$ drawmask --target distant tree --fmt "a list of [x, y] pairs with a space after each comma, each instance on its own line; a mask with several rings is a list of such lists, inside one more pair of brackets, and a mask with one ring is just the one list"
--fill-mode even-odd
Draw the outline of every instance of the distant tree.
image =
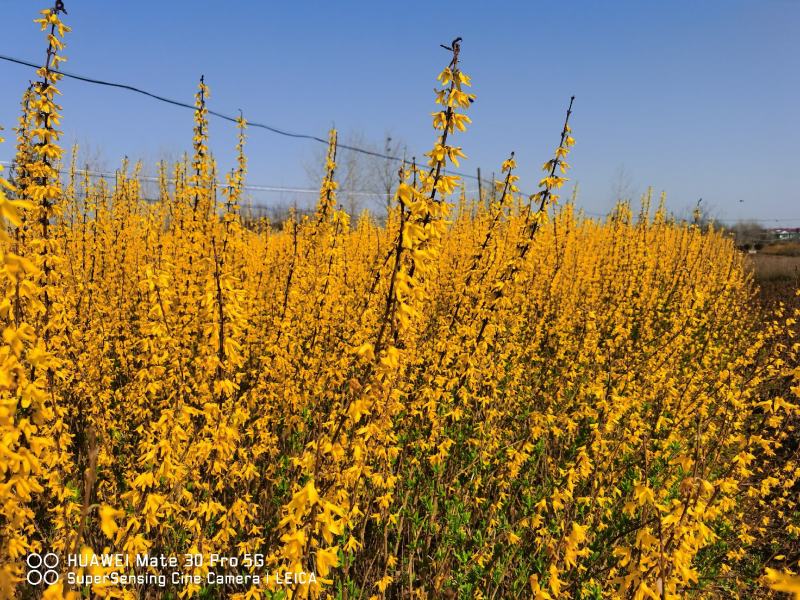
[[717, 211], [713, 205], [708, 203], [701, 198], [693, 204], [685, 206], [682, 210], [670, 213], [673, 219], [678, 222], [691, 223], [698, 226], [701, 230], [706, 231], [713, 225], [718, 229], [723, 228]]
[[613, 174], [611, 186], [612, 202], [629, 201], [633, 200], [637, 194], [637, 190], [634, 184], [632, 177], [623, 164], [620, 164]]
[[[337, 165], [336, 179], [339, 184], [338, 201], [353, 218], [365, 208], [379, 215], [388, 208], [398, 180], [398, 170], [401, 165], [398, 161], [350, 150], [341, 146], [357, 147], [382, 155], [403, 158], [406, 152], [404, 142], [387, 133], [382, 143], [369, 140], [363, 132], [356, 131], [339, 136], [340, 146], [337, 151], [336, 161]], [[321, 147], [314, 149], [312, 156], [304, 165], [311, 186], [317, 186], [324, 175], [325, 149]]]
[[758, 223], [753, 221], [740, 221], [726, 228], [732, 235], [737, 246], [742, 249], [761, 249], [765, 243], [769, 241], [769, 232]]

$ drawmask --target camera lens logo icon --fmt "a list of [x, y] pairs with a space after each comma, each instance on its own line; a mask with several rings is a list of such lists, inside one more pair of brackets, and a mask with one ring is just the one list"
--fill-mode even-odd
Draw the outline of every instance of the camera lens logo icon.
[[27, 556], [26, 561], [28, 568], [28, 572], [26, 578], [27, 583], [35, 586], [43, 583], [48, 586], [57, 583], [59, 579], [59, 574], [56, 569], [59, 564], [59, 557], [53, 553], [47, 553], [43, 555], [36, 553], [32, 553]]

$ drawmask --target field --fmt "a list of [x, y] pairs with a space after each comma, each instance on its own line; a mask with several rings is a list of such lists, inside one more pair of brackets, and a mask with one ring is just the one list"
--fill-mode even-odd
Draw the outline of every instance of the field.
[[[743, 255], [723, 233], [670, 217], [662, 201], [645, 196], [639, 206], [621, 203], [604, 219], [590, 219], [559, 196], [569, 170], [571, 101], [535, 195], [520, 194], [513, 154], [502, 163], [494, 193], [482, 201], [469, 197], [452, 169], [463, 154], [453, 141], [469, 125], [470, 79], [461, 69], [458, 40], [437, 80], [431, 149], [424, 164], [404, 164], [386, 223], [346, 214], [336, 202], [337, 133], [333, 130], [315, 214], [291, 217], [279, 227], [249, 216], [244, 204], [246, 121], [239, 120], [238, 167], [220, 187], [207, 146], [209, 88], [199, 84], [191, 158], [162, 168], [158, 202], [142, 202], [138, 165], [123, 165], [112, 183], [82, 176], [60, 146], [55, 89], [66, 27], [57, 8], [42, 13], [49, 59], [23, 98], [14, 166], [0, 188], [0, 316], [3, 332], [0, 348], [0, 598], [637, 598], [765, 598], [800, 589], [798, 533], [796, 280], [776, 257]], [[57, 583], [31, 585], [26, 556], [51, 552], [61, 558]], [[171, 577], [158, 557], [180, 559]], [[121, 564], [92, 564], [116, 552]], [[68, 556], [83, 557], [70, 572]]]
[[781, 256], [787, 256], [796, 257], [800, 256], [800, 243], [791, 241], [786, 241], [784, 242], [775, 243], [765, 246], [761, 251], [762, 254]]
[[781, 280], [785, 282], [797, 282], [800, 278], [800, 257], [793, 256], [759, 253], [760, 254], [750, 255], [750, 258], [756, 279], [762, 282]]

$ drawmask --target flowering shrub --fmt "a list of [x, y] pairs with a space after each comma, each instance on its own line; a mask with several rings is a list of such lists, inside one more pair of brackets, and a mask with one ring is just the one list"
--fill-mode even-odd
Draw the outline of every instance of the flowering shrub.
[[136, 168], [123, 167], [112, 185], [71, 176], [62, 189], [56, 87], [65, 27], [57, 7], [37, 21], [47, 33], [47, 62], [24, 98], [12, 184], [0, 178], [0, 321], [0, 438], [0, 597], [23, 595], [26, 553], [265, 556], [241, 572], [314, 573], [313, 581], [206, 584], [207, 560], [189, 571], [197, 576], [154, 592], [146, 587], [55, 584], [44, 592], [46, 598], [109, 597], [362, 598], [674, 598], [767, 593], [760, 583], [796, 590], [793, 574], [765, 567], [762, 545], [779, 529], [786, 554], [798, 549], [795, 399], [774, 385], [790, 378], [795, 349], [782, 342], [795, 320], [779, 311], [765, 324], [752, 308], [753, 283], [731, 241], [719, 232], [672, 220], [646, 196], [638, 217], [623, 203], [605, 220], [588, 219], [559, 198], [574, 141], [568, 114], [537, 194], [525, 198], [518, 189], [514, 155], [501, 164], [502, 179], [486, 201], [449, 201], [462, 182], [447, 169], [465, 155], [451, 140], [469, 125], [470, 78], [460, 70], [460, 39], [452, 42], [450, 64], [439, 74], [433, 125], [437, 136], [426, 165], [405, 164], [388, 221], [380, 226], [367, 214], [352, 222], [336, 201], [336, 132], [332, 134], [316, 213], [275, 226], [243, 218], [239, 209], [246, 170], [244, 118], [239, 122], [238, 166], [220, 191], [207, 143], [207, 85], [200, 81], [191, 158], [162, 170], [159, 202], [143, 203]]

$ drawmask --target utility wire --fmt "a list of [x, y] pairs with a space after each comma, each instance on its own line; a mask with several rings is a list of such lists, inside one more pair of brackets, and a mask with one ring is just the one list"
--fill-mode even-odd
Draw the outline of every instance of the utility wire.
[[[286, 187], [255, 184], [245, 184], [240, 188], [248, 191], [271, 192], [286, 192], [312, 194], [319, 194], [320, 190], [315, 188]], [[354, 196], [376, 197], [390, 197], [394, 195], [383, 192], [373, 192], [362, 190], [337, 189], [336, 193]], [[87, 175], [91, 177], [114, 180], [118, 177], [119, 173], [115, 173], [89, 170], [85, 169], [76, 169], [74, 173], [82, 175]], [[134, 177], [139, 180], [151, 182], [160, 182], [161, 178], [157, 176], [140, 174]], [[215, 184], [220, 187], [228, 187], [229, 184], [218, 179]], [[12, 167], [15, 163], [8, 161], [0, 161], [0, 165]], [[57, 171], [63, 175], [70, 175], [69, 171], [65, 169], [61, 169]], [[475, 193], [479, 190], [476, 188], [464, 190], [468, 193]], [[165, 180], [171, 183], [175, 181], [174, 178], [169, 177]]]
[[[66, 77], [88, 83], [127, 90], [144, 95], [159, 101], [192, 110], [197, 110], [194, 105], [175, 100], [129, 85], [92, 78], [51, 68], [50, 71]], [[315, 135], [292, 132], [265, 124], [247, 120], [247, 126], [264, 129], [276, 134], [297, 139], [305, 139], [315, 141], [327, 145], [329, 141]], [[405, 163], [407, 159], [345, 144], [337, 144], [338, 148], [344, 149], [379, 158]], [[38, 69], [42, 66], [29, 61], [0, 54], [0, 60]], [[237, 118], [213, 110], [207, 109], [208, 114], [235, 123], [239, 123]], [[445, 171], [451, 174], [470, 179], [478, 180], [477, 176], [455, 171]]]
[[[320, 189], [310, 188], [288, 187], [254, 184], [245, 184], [241, 188], [248, 191], [311, 194], [318, 194]], [[753, 222], [762, 223], [775, 223], [796, 222], [800, 221], [800, 217], [794, 218], [725, 219], [718, 222], [730, 225]], [[109, 180], [115, 180], [120, 174], [116, 173], [80, 169], [76, 169], [74, 173]], [[370, 197], [387, 197], [387, 193], [356, 190], [336, 189], [337, 193], [346, 195]], [[141, 174], [136, 176], [138, 180], [157, 183], [161, 181], [161, 177]], [[601, 213], [584, 210], [576, 207], [577, 210], [590, 217], [603, 218], [607, 217], [609, 213]], [[0, 161], [0, 165], [11, 167], [15, 164], [10, 161]], [[252, 208], [268, 209], [268, 205], [252, 204]], [[216, 185], [220, 187], [227, 187], [229, 183], [217, 180]], [[63, 175], [67, 175], [71, 172], [61, 168], [58, 172]], [[466, 193], [477, 193], [477, 188], [467, 189]], [[143, 198], [146, 202], [152, 203], [157, 201], [151, 198]], [[175, 182], [174, 178], [169, 177], [165, 180], [170, 183]]]
[[[49, 69], [53, 72], [69, 78], [93, 84], [127, 90], [147, 96], [156, 100], [194, 111], [196, 107], [194, 105], [175, 100], [126, 84], [107, 81], [54, 69]], [[255, 121], [247, 121], [247, 126], [263, 129], [282, 136], [298, 139], [311, 140], [327, 145], [329, 141], [315, 135], [292, 132]], [[338, 143], [336, 147], [379, 158], [405, 163], [407, 159], [381, 153], [351, 145]], [[285, 188], [276, 186], [256, 185], [245, 185], [244, 189], [256, 191], [308, 193], [318, 193], [319, 190], [303, 188]], [[38, 69], [41, 65], [28, 61], [0, 54], [0, 60]], [[789, 221], [800, 221], [800, 217], [786, 219], [740, 219], [730, 222], [744, 222], [748, 221], [770, 223], [777, 223]], [[207, 109], [208, 114], [233, 123], [239, 123], [237, 118], [213, 110]], [[382, 196], [386, 194], [357, 191], [351, 191], [341, 190], [341, 192], [356, 195]], [[452, 174], [478, 181], [477, 176], [455, 171], [445, 171]], [[103, 173], [96, 173], [92, 175], [107, 178], [117, 177], [113, 174]], [[605, 215], [585, 211], [585, 214], [601, 217]], [[157, 178], [141, 176], [141, 179], [157, 181]], [[1, 160], [0, 164], [10, 164]], [[220, 182], [216, 182], [220, 185], [227, 185]], [[478, 190], [467, 190], [473, 192]]]
[[[312, 188], [288, 187], [256, 184], [246, 184], [242, 186], [243, 190], [261, 192], [299, 193], [304, 194], [318, 194], [320, 189]], [[775, 223], [796, 222], [800, 221], [800, 217], [795, 218], [757, 218], [723, 219], [717, 222], [728, 224], [734, 224], [754, 222], [761, 223]], [[82, 169], [76, 169], [75, 173], [81, 175], [89, 175], [90, 177], [114, 180], [118, 177], [120, 173], [115, 173]], [[388, 197], [385, 192], [373, 192], [358, 190], [336, 189], [338, 194], [369, 197]], [[139, 180], [160, 183], [161, 177], [141, 174], [134, 177]], [[609, 213], [601, 213], [584, 210], [577, 207], [575, 209], [591, 217], [603, 218], [607, 217]], [[10, 161], [0, 161], [0, 166], [13, 167], [14, 163]], [[216, 180], [216, 185], [222, 188], [228, 186], [227, 182]], [[61, 169], [57, 172], [63, 175], [68, 175], [71, 173], [65, 169]], [[477, 188], [464, 190], [469, 194], [477, 193]], [[268, 208], [268, 205], [253, 205], [254, 208]], [[166, 181], [172, 183], [175, 179], [167, 176]], [[145, 198], [146, 202], [155, 202], [155, 199]]]

